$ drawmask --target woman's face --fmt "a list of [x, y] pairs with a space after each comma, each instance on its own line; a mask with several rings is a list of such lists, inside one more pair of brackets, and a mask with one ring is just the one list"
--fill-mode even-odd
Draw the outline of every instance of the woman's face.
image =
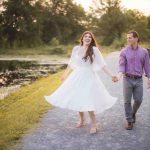
[[92, 38], [90, 34], [88, 33], [84, 35], [83, 40], [83, 45], [90, 45], [90, 44], [92, 40]]

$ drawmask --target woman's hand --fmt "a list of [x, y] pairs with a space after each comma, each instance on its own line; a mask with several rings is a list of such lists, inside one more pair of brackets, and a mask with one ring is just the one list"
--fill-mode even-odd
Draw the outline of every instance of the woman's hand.
[[64, 73], [60, 78], [61, 81], [64, 81], [66, 77], [69, 73], [71, 70], [70, 66], [68, 65], [64, 72]]
[[61, 81], [64, 81], [65, 79], [64, 75], [63, 74], [60, 78]]

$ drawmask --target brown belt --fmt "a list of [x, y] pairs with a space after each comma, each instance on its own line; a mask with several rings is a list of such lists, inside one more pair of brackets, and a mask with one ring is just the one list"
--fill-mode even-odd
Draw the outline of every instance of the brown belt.
[[135, 79], [142, 78], [142, 76], [138, 76], [129, 74], [125, 74], [125, 77], [127, 77]]

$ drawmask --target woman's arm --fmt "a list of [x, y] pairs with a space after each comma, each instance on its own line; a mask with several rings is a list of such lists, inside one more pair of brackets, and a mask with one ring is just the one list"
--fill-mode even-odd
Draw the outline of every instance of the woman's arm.
[[70, 65], [67, 65], [67, 67], [64, 72], [62, 76], [59, 78], [63, 81], [72, 69], [71, 69]]
[[102, 69], [104, 72], [112, 78], [114, 76], [110, 69], [108, 67], [104, 66]]
[[75, 55], [74, 57], [75, 53], [75, 50], [80, 46], [74, 46], [73, 50], [72, 48], [71, 56], [68, 63], [67, 67], [64, 72], [64, 73], [61, 77], [60, 79], [63, 81], [67, 76], [72, 69], [73, 71], [75, 64], [74, 63], [74, 59]]
[[117, 82], [118, 81], [118, 77], [112, 73], [110, 69], [105, 66], [101, 69], [105, 72], [105, 73], [111, 77], [113, 82]]

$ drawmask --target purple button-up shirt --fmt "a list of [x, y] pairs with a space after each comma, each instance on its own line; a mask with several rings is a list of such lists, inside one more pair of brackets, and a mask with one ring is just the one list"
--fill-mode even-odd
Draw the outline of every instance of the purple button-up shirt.
[[119, 72], [131, 74], [132, 75], [141, 76], [143, 75], [143, 71], [144, 71], [146, 76], [149, 78], [150, 78], [150, 64], [149, 55], [147, 50], [139, 46], [135, 49], [134, 49], [130, 46], [128, 46], [124, 48], [121, 51], [119, 61]]

